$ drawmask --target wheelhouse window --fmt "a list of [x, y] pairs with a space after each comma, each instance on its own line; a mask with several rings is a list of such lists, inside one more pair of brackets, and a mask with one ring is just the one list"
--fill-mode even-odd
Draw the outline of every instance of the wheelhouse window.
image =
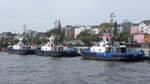
[[127, 52], [127, 49], [125, 48], [117, 48], [117, 51], [123, 53]]
[[63, 47], [58, 47], [59, 49], [59, 51], [63, 51]]
[[107, 48], [106, 51], [106, 52], [110, 53], [111, 52], [111, 48]]
[[99, 41], [103, 41], [103, 38], [100, 38]]
[[109, 40], [107, 37], [106, 39], [107, 43]]

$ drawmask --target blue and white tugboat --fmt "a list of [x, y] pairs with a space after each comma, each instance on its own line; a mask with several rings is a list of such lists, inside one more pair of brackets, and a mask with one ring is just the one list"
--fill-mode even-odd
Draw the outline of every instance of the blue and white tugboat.
[[55, 36], [51, 36], [49, 39], [49, 42], [43, 46], [42, 45], [40, 49], [36, 51], [36, 54], [41, 56], [45, 56], [60, 57], [72, 57], [77, 56], [77, 51], [76, 51], [72, 49], [66, 48], [68, 47], [64, 44], [62, 42], [59, 35], [53, 35]]
[[120, 43], [121, 42], [112, 42], [112, 36], [107, 34], [103, 34], [105, 35], [101, 35], [100, 38], [100, 42], [97, 42], [96, 45], [90, 48], [81, 50], [81, 54], [83, 57], [83, 59], [89, 59], [100, 60], [115, 61], [138, 61], [143, 60], [143, 58], [142, 53], [129, 51], [125, 45]]
[[35, 52], [36, 46], [31, 45], [33, 44], [27, 43], [26, 42], [26, 41], [24, 37], [20, 37], [19, 40], [20, 41], [16, 44], [12, 46], [9, 46], [8, 48], [8, 52], [11, 54], [34, 54]]

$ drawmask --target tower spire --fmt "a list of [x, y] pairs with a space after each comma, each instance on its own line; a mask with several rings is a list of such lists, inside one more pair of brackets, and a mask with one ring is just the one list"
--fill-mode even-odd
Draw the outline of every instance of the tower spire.
[[58, 28], [61, 29], [61, 23], [59, 18], [58, 24]]

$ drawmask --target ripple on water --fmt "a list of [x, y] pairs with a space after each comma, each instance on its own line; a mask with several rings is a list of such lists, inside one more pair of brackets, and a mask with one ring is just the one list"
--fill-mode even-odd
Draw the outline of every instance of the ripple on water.
[[9, 54], [2, 52], [0, 52], [0, 84], [149, 84], [150, 80], [150, 71], [150, 64], [147, 62], [134, 62], [132, 63], [114, 62], [87, 60], [81, 60], [80, 61], [81, 57], [65, 58], [58, 58], [46, 57], [31, 55], [26, 56], [14, 55]]

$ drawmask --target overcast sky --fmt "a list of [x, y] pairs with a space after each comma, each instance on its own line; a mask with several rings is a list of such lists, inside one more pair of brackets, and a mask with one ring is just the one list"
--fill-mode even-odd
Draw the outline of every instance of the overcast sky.
[[54, 25], [54, 21], [60, 18], [62, 25], [88, 25], [99, 24], [103, 22], [109, 21], [109, 16], [111, 12], [113, 12], [117, 15], [116, 19], [120, 24], [123, 20], [127, 19], [130, 21], [135, 22], [139, 22], [142, 20], [150, 19], [150, 0], [0, 0], [0, 32], [4, 32], [8, 31], [15, 32], [20, 32], [24, 29], [21, 27], [25, 24], [29, 25], [30, 28], [31, 26], [34, 30], [39, 31], [45, 31], [53, 27]]

